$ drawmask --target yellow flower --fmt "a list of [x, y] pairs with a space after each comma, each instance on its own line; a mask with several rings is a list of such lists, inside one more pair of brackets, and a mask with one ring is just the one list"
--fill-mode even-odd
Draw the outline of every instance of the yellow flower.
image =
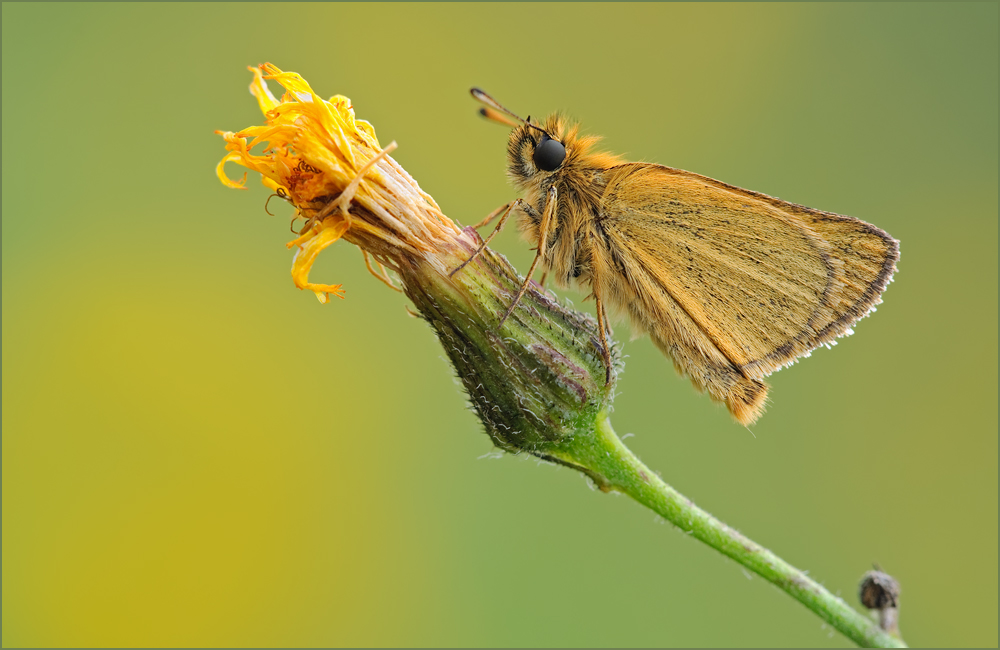
[[[401, 255], [423, 255], [455, 239], [460, 232], [453, 222], [443, 215], [437, 205], [387, 153], [395, 148], [394, 142], [383, 150], [370, 123], [356, 119], [350, 99], [337, 95], [323, 101], [299, 74], [282, 71], [269, 63], [251, 69], [255, 77], [250, 87], [266, 119], [266, 125], [249, 127], [238, 132], [217, 132], [225, 139], [228, 152], [216, 168], [220, 180], [229, 187], [245, 189], [246, 175], [234, 182], [224, 172], [225, 163], [234, 162], [262, 174], [263, 184], [296, 206], [295, 219], [305, 220], [299, 237], [287, 244], [296, 250], [291, 273], [297, 288], [313, 290], [321, 302], [327, 302], [330, 293], [343, 298], [341, 285], [312, 284], [307, 275], [319, 252], [342, 238], [360, 246], [366, 257], [373, 255], [379, 264], [396, 268]], [[268, 79], [278, 81], [286, 91], [279, 102], [265, 84]], [[373, 273], [392, 286], [383, 266], [381, 275], [368, 266]], [[261, 143], [265, 147], [259, 155], [250, 152]]]

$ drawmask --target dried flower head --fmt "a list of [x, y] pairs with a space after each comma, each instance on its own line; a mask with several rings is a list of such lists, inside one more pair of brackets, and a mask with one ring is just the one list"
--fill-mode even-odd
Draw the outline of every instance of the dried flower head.
[[[596, 324], [592, 317], [566, 309], [538, 289], [527, 292], [512, 317], [502, 324], [499, 318], [518, 290], [522, 282], [504, 258], [487, 250], [454, 277], [448, 276], [478, 248], [482, 241], [472, 228], [461, 230], [388, 154], [396, 144], [381, 148], [371, 125], [356, 118], [350, 100], [339, 95], [323, 101], [300, 76], [266, 64], [255, 70], [251, 90], [266, 117], [266, 125], [222, 133], [228, 152], [218, 166], [219, 178], [229, 187], [244, 188], [246, 177], [236, 182], [224, 175], [224, 164], [232, 161], [262, 174], [264, 184], [295, 207], [300, 236], [287, 244], [296, 250], [291, 274], [297, 287], [312, 290], [323, 303], [332, 295], [343, 296], [342, 286], [309, 282], [309, 271], [318, 254], [341, 238], [358, 246], [381, 267], [375, 275], [394, 287], [384, 268], [395, 271], [405, 292], [440, 338], [492, 440], [503, 449], [548, 457], [552, 446], [593, 428], [599, 414], [609, 409], [614, 385], [606, 383]], [[271, 94], [265, 82], [271, 78], [287, 90], [280, 101]], [[263, 144], [260, 155], [251, 151]]]
[[[322, 303], [331, 294], [342, 295], [341, 285], [327, 285], [308, 282], [309, 271], [319, 253], [342, 237], [383, 262], [407, 255], [425, 255], [455, 239], [460, 232], [456, 225], [442, 214], [438, 206], [387, 153], [396, 147], [394, 142], [382, 150], [372, 125], [356, 118], [349, 98], [337, 95], [323, 101], [299, 74], [282, 71], [269, 63], [256, 68], [250, 68], [255, 75], [250, 88], [267, 120], [266, 125], [249, 127], [238, 132], [221, 132], [229, 152], [216, 167], [220, 180], [229, 187], [245, 189], [246, 173], [240, 181], [229, 180], [224, 171], [225, 162], [234, 162], [261, 173], [264, 184], [296, 207], [295, 219], [304, 221], [298, 237], [286, 245], [296, 250], [292, 273], [296, 287], [313, 290]], [[280, 102], [271, 94], [265, 79], [277, 80], [286, 90]], [[261, 155], [251, 153], [252, 148], [267, 143]]]

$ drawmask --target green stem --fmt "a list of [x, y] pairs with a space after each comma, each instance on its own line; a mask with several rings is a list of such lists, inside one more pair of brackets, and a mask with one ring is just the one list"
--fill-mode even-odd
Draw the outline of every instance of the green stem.
[[598, 418], [594, 436], [579, 435], [548, 452], [557, 460], [582, 469], [597, 481], [603, 490], [616, 490], [628, 495], [678, 527], [746, 567], [785, 591], [861, 647], [906, 647], [902, 640], [884, 631], [873, 621], [852, 608], [801, 571], [700, 508], [661, 479], [644, 465], [619, 439], [606, 416], [602, 413]]

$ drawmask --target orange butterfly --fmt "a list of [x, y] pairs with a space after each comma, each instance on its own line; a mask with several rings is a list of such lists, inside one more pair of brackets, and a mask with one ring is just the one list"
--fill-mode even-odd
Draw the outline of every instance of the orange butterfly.
[[495, 231], [482, 243], [484, 249], [516, 208], [524, 237], [537, 243], [537, 253], [524, 284], [500, 323], [512, 314], [539, 263], [559, 286], [582, 285], [589, 287], [595, 300], [608, 375], [610, 380], [607, 305], [629, 315], [634, 326], [649, 333], [653, 341], [695, 385], [726, 405], [737, 421], [747, 426], [761, 416], [769, 386], [762, 379], [819, 346], [851, 332], [851, 325], [871, 310], [892, 278], [899, 256], [899, 243], [881, 229], [852, 217], [820, 211], [729, 185], [694, 173], [655, 164], [622, 162], [617, 156], [590, 151], [598, 138], [578, 136], [578, 129], [556, 114], [539, 124], [517, 117], [479, 89], [472, 89], [473, 96], [488, 106], [481, 113], [514, 128], [508, 141], [508, 175], [525, 196], [499, 208], [477, 227], [503, 213]]

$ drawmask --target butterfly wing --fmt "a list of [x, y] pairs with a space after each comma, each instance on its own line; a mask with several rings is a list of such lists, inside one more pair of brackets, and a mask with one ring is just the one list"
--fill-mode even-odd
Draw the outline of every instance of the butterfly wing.
[[740, 422], [754, 421], [761, 411], [767, 387], [759, 380], [820, 345], [850, 332], [850, 326], [877, 304], [898, 260], [898, 243], [886, 233], [855, 218], [814, 210], [683, 171], [653, 164], [626, 164], [607, 169], [605, 190], [592, 241], [608, 255], [592, 255], [593, 281], [605, 301], [625, 308], [684, 373], [727, 405]]

